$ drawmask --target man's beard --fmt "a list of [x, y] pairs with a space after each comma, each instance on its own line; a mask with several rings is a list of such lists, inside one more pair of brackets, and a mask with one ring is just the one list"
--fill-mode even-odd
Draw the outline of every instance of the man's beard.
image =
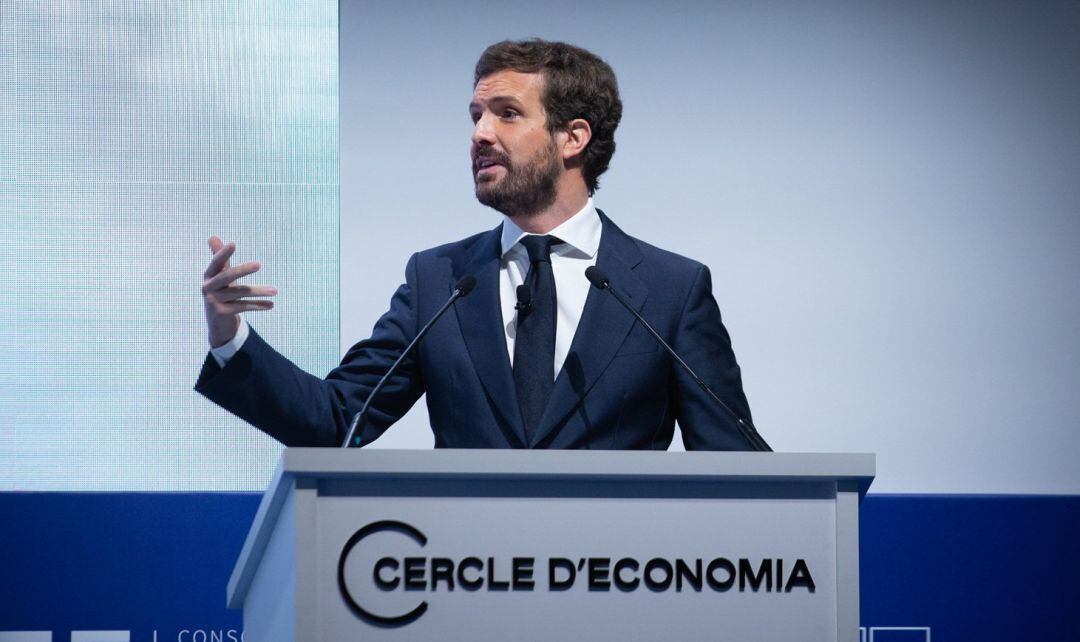
[[491, 150], [481, 150], [476, 156], [495, 160], [504, 167], [505, 175], [499, 181], [478, 181], [474, 170], [475, 194], [479, 202], [511, 217], [529, 217], [544, 211], [555, 202], [557, 194], [556, 186], [562, 163], [553, 139], [550, 144], [541, 150], [524, 164], [513, 164], [507, 155]]

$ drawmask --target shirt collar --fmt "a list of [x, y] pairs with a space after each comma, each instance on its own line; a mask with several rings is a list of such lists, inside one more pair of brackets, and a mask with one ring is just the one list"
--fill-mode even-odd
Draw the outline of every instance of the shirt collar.
[[[578, 212], [548, 233], [557, 237], [567, 245], [591, 259], [598, 251], [602, 229], [602, 223], [590, 197], [584, 207]], [[510, 217], [504, 217], [501, 235], [501, 256], [505, 258], [508, 253], [516, 247], [520, 248], [518, 243], [527, 233], [521, 230]]]

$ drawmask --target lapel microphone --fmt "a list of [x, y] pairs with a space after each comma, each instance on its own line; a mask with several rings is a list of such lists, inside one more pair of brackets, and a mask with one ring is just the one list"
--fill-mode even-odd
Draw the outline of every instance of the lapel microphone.
[[[346, 436], [341, 445], [342, 449], [350, 447], [355, 434], [373, 399], [404, 360], [415, 348], [437, 320], [448, 310], [455, 301], [469, 294], [476, 284], [476, 278], [472, 275], [466, 275], [458, 281], [449, 299], [421, 329], [372, 390], [361, 409], [353, 418]], [[360, 437], [356, 437], [357, 443]]]
[[526, 313], [531, 310], [532, 304], [532, 293], [527, 285], [522, 284], [522, 285], [517, 286], [516, 291], [517, 302], [514, 309], [520, 313]]
[[585, 275], [592, 285], [600, 290], [607, 291], [626, 309], [632, 314], [706, 394], [718, 404], [735, 420], [738, 430], [754, 451], [772, 452], [771, 448], [759, 434], [753, 424], [739, 416], [710, 389], [707, 385], [663, 339], [645, 319], [612, 287], [608, 278], [597, 266], [591, 266], [585, 270]]

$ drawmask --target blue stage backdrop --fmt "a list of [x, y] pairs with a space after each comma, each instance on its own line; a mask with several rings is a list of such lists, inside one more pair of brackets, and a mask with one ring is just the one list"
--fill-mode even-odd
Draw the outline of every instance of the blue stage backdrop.
[[[108, 642], [232, 642], [242, 631], [240, 613], [224, 608], [226, 583], [258, 504], [259, 494], [183, 494], [0, 493], [0, 498], [0, 632], [0, 642], [14, 641], [11, 631], [48, 631], [50, 636], [33, 639], [68, 642], [72, 631], [116, 631]], [[1040, 496], [869, 495], [863, 503], [861, 527], [862, 575], [862, 622], [872, 642], [964, 642], [1074, 642], [1080, 629], [1080, 590], [1075, 579], [1080, 566], [1080, 497]]]

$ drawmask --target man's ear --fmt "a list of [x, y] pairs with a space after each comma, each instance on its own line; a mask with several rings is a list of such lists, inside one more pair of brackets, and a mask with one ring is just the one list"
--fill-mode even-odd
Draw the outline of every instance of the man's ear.
[[587, 121], [583, 119], [574, 119], [564, 125], [560, 132], [563, 136], [564, 140], [561, 145], [561, 155], [564, 160], [569, 160], [573, 158], [581, 156], [591, 139], [591, 128]]

